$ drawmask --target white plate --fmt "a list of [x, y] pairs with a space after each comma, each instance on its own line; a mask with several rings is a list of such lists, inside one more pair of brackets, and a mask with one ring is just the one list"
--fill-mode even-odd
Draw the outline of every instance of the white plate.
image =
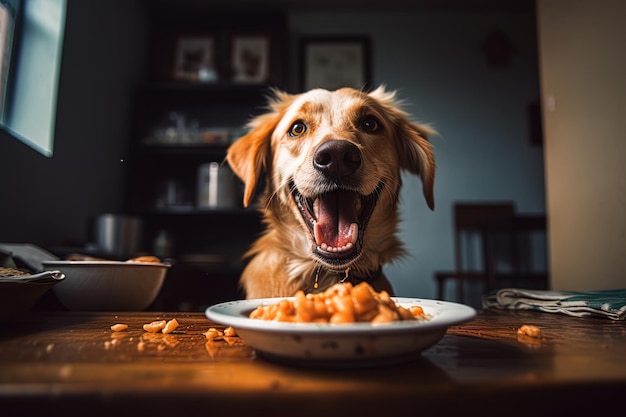
[[246, 344], [268, 359], [299, 365], [344, 367], [373, 366], [415, 359], [422, 352], [439, 342], [449, 327], [471, 320], [476, 316], [476, 311], [467, 305], [435, 300], [395, 297], [394, 301], [405, 307], [420, 305], [431, 318], [424, 321], [399, 321], [381, 324], [360, 323], [342, 324], [289, 323], [248, 318], [249, 312], [261, 305], [267, 305], [276, 303], [285, 298], [273, 298], [231, 301], [208, 307], [205, 314], [209, 319], [220, 324], [233, 327]]

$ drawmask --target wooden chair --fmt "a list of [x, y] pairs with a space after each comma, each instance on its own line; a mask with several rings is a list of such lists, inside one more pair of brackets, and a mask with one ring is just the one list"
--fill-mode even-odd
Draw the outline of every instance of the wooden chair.
[[504, 285], [514, 286], [531, 281], [533, 288], [547, 288], [547, 271], [535, 272], [529, 266], [528, 243], [528, 234], [545, 231], [545, 218], [541, 216], [517, 216], [514, 203], [505, 201], [488, 203], [455, 203], [453, 210], [455, 262], [455, 269], [451, 271], [441, 271], [435, 272], [438, 299], [444, 299], [446, 284], [449, 280], [455, 282], [456, 302], [467, 302], [465, 295], [465, 283], [476, 282], [482, 286], [483, 293]]

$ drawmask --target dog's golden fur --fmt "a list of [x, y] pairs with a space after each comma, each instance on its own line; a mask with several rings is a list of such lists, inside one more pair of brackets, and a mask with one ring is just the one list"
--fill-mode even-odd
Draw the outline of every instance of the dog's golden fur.
[[[434, 208], [433, 192], [435, 168], [434, 156], [428, 138], [434, 132], [428, 127], [410, 121], [395, 98], [395, 93], [380, 87], [368, 93], [348, 88], [331, 91], [316, 89], [300, 94], [289, 94], [275, 90], [269, 104], [269, 111], [253, 119], [249, 124], [250, 132], [232, 144], [227, 153], [227, 161], [244, 184], [243, 204], [247, 207], [252, 201], [256, 188], [264, 181], [265, 190], [259, 202], [266, 230], [245, 255], [249, 260], [240, 281], [248, 299], [253, 298], [292, 296], [299, 289], [309, 292], [321, 291], [346, 277], [353, 281], [368, 280], [377, 291], [385, 290], [393, 294], [391, 286], [380, 270], [381, 266], [403, 255], [404, 251], [396, 233], [399, 219], [397, 207], [401, 182], [401, 169], [421, 177], [424, 196], [429, 207]], [[313, 288], [317, 279], [319, 288]]]

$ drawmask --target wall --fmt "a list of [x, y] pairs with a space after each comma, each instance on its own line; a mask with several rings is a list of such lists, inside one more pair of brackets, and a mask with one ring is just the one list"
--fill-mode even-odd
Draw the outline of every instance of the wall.
[[[369, 34], [373, 42], [373, 81], [397, 90], [415, 120], [432, 124], [441, 134], [433, 139], [438, 167], [435, 188], [436, 209], [431, 213], [421, 196], [421, 186], [417, 178], [406, 175], [402, 201], [401, 237], [405, 242], [410, 257], [385, 268], [399, 295], [434, 298], [433, 272], [453, 267], [452, 204], [458, 200], [515, 200], [519, 211], [544, 213], [543, 148], [530, 145], [527, 106], [539, 97], [536, 54], [534, 14], [527, 11], [501, 11], [481, 13], [464, 10], [431, 9], [407, 11], [368, 11], [363, 8], [334, 10], [292, 10], [288, 15], [291, 34], [291, 64], [297, 65], [297, 36], [308, 34]], [[0, 206], [0, 241], [24, 241], [45, 245], [84, 240], [88, 216], [122, 209], [125, 166], [124, 160], [130, 127], [132, 86], [141, 78], [145, 38], [139, 1], [88, 2], [69, 1], [55, 156], [45, 159], [10, 138], [0, 137], [0, 177], [5, 178], [3, 192], [13, 203]], [[481, 49], [485, 36], [495, 29], [504, 29], [517, 47], [509, 68], [499, 69], [488, 66]]]
[[626, 127], [624, 112], [626, 108], [626, 50], [623, 44], [626, 34], [623, 18], [626, 14], [626, 3], [620, 0], [600, 0], [593, 2], [581, 0], [538, 0], [538, 18], [540, 39], [541, 75], [545, 122], [547, 202], [549, 219], [552, 285], [555, 289], [570, 290], [584, 290], [625, 288], [626, 253], [624, 244], [626, 237], [626, 142], [623, 137]]

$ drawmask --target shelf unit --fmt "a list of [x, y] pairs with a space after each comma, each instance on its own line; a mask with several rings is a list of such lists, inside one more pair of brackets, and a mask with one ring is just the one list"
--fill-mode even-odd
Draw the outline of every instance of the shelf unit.
[[[250, 118], [264, 110], [267, 96], [273, 87], [285, 89], [286, 62], [282, 61], [285, 55], [286, 23], [281, 13], [250, 14], [218, 12], [204, 8], [201, 13], [184, 7], [169, 9], [154, 7], [148, 14], [151, 28], [148, 73], [144, 82], [136, 88], [134, 100], [134, 125], [130, 142], [127, 206], [129, 212], [144, 219], [143, 245], [149, 253], [169, 257], [174, 264], [156, 307], [195, 310], [204, 307], [189, 299], [197, 292], [214, 294], [213, 302], [239, 297], [238, 278], [244, 266], [242, 255], [261, 232], [261, 217], [256, 207], [242, 208], [243, 184], [232, 175], [233, 203], [226, 207], [208, 208], [198, 205], [198, 171], [202, 165], [213, 162], [225, 165], [226, 147], [242, 134], [243, 128]], [[180, 36], [211, 36], [215, 41], [219, 79], [214, 82], [195, 82], [174, 80], [171, 71], [176, 41]], [[268, 79], [261, 83], [238, 84], [229, 78], [228, 54], [223, 53], [234, 36], [261, 35], [270, 39], [270, 71]], [[160, 253], [156, 240], [164, 231], [168, 239], [167, 253]], [[216, 132], [228, 134], [225, 141], [223, 136], [208, 140]]]

